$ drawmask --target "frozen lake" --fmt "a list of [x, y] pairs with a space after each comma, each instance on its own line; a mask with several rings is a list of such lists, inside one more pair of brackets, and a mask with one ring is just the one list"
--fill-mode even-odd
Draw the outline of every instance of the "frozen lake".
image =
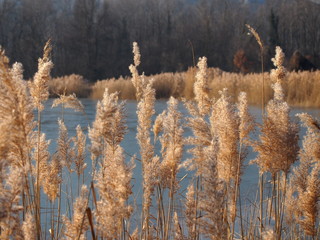
[[[95, 118], [96, 101], [88, 99], [80, 99], [85, 108], [85, 115], [81, 113], [68, 109], [64, 110], [64, 119], [69, 132], [69, 137], [73, 137], [76, 133], [75, 128], [79, 123], [86, 134], [87, 132], [87, 127], [92, 124]], [[132, 155], [136, 154], [137, 158], [139, 158], [139, 147], [136, 140], [136, 134], [137, 120], [136, 111], [137, 103], [134, 101], [126, 101], [127, 116], [127, 120], [128, 131], [123, 142], [121, 144], [127, 155], [127, 160], [129, 161]], [[256, 154], [251, 151], [248, 156], [247, 164], [241, 182], [241, 194], [243, 204], [248, 203], [254, 199], [257, 192], [258, 177], [259, 175], [257, 166], [248, 164], [249, 161], [255, 158]], [[58, 118], [61, 118], [61, 108], [51, 108], [52, 102], [51, 98], [46, 104], [46, 108], [43, 113], [42, 118], [42, 128], [46, 135], [47, 139], [51, 139], [50, 152], [53, 153], [56, 148], [56, 140], [58, 136]], [[141, 165], [139, 161], [136, 161], [136, 167], [134, 171], [132, 182], [133, 186], [133, 195], [136, 203], [135, 207], [139, 209], [141, 205], [142, 184], [141, 183]], [[193, 174], [181, 171], [178, 177], [182, 178], [187, 174], [187, 177], [183, 178], [179, 194], [185, 195], [185, 191], [188, 185], [188, 181]], [[291, 112], [293, 118], [296, 113], [307, 112], [315, 117], [319, 117], [319, 109], [313, 109], [293, 108]], [[88, 184], [91, 180], [91, 163], [90, 154], [87, 150], [87, 163], [88, 167], [85, 172], [85, 182]], [[156, 115], [162, 112], [166, 107], [166, 100], [158, 100], [155, 105]], [[251, 112], [257, 122], [261, 122], [261, 110], [257, 107], [250, 107]], [[72, 180], [73, 186], [71, 190], [73, 194], [77, 193], [76, 180], [76, 174], [73, 172]], [[184, 116], [187, 116], [187, 112], [181, 103], [180, 110]], [[159, 152], [160, 146], [159, 143], [156, 147], [156, 153]], [[185, 135], [190, 135], [190, 131], [186, 128]], [[300, 136], [305, 132], [305, 129], [300, 129]], [[135, 215], [136, 222], [139, 216]], [[89, 145], [89, 139], [87, 136], [87, 142]], [[138, 210], [136, 214], [140, 214]], [[185, 158], [188, 156], [185, 153]], [[176, 206], [180, 205], [178, 202]]]

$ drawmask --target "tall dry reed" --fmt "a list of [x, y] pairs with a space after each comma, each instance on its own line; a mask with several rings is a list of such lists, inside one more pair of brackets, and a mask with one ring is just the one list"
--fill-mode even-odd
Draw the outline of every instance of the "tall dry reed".
[[138, 102], [137, 111], [138, 120], [137, 133], [136, 137], [139, 144], [142, 168], [143, 180], [143, 189], [142, 223], [141, 237], [147, 239], [152, 239], [152, 234], [150, 231], [150, 208], [152, 204], [152, 194], [153, 196], [157, 184], [159, 163], [159, 158], [154, 155], [154, 146], [151, 142], [151, 128], [152, 124], [151, 119], [155, 112], [154, 108], [155, 100], [155, 91], [152, 87], [152, 81], [145, 80], [144, 75], [140, 76], [137, 69], [140, 63], [140, 55], [137, 43], [133, 43], [134, 65], [130, 65], [130, 70], [132, 74], [132, 83], [135, 87], [135, 94]]

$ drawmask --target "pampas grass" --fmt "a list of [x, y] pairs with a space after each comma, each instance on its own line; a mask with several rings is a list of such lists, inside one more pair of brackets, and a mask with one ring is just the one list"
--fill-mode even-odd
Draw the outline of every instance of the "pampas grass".
[[[270, 85], [266, 90], [266, 96], [270, 94], [262, 124], [257, 125], [249, 112], [248, 103], [260, 95], [250, 91], [262, 87], [255, 81], [260, 75], [239, 75], [208, 68], [205, 57], [200, 58], [197, 66], [186, 73], [168, 74], [151, 78], [139, 74], [140, 54], [138, 43], [133, 44], [134, 59], [130, 69], [133, 78], [124, 81], [131, 86], [127, 90], [131, 97], [137, 99], [137, 141], [139, 145], [137, 155], [127, 160], [126, 146], [121, 144], [127, 132], [125, 102], [120, 101], [124, 93], [104, 88], [102, 82], [103, 98], [97, 102], [95, 121], [89, 125], [88, 134], [78, 125], [75, 130], [75, 136], [69, 136], [64, 117], [65, 107], [84, 113], [84, 107], [74, 94], [67, 95], [66, 88], [53, 103], [53, 107], [61, 107], [62, 118], [58, 120], [59, 130], [56, 152], [52, 153], [48, 150], [54, 139], [48, 139], [42, 131], [41, 115], [49, 94], [50, 71], [53, 65], [50, 59], [51, 44], [47, 43], [33, 81], [28, 84], [24, 83], [22, 65], [17, 63], [11, 66], [2, 49], [0, 53], [0, 233], [1, 239], [86, 239], [157, 239], [319, 239], [320, 166], [320, 125], [318, 120], [307, 114], [298, 115], [307, 130], [300, 148], [298, 144], [299, 124], [291, 119], [288, 95], [294, 99], [290, 85], [293, 78], [315, 76], [319, 73], [286, 73], [284, 66], [284, 52], [277, 46], [274, 61], [275, 68], [266, 79]], [[250, 145], [258, 155], [253, 162], [266, 177], [262, 186], [264, 194], [254, 202], [243, 205], [240, 185]], [[141, 207], [135, 208], [133, 203], [132, 186], [133, 171], [136, 162], [142, 166]], [[169, 97], [167, 108], [156, 116], [155, 105], [156, 97]], [[183, 116], [176, 97], [181, 97], [188, 113]], [[249, 93], [239, 92], [243, 86], [250, 87]], [[178, 174], [182, 169], [188, 173], [183, 178]], [[133, 222], [133, 216], [138, 216], [142, 223]], [[183, 181], [188, 180], [188, 189], [183, 189]], [[92, 167], [86, 160], [91, 153]], [[257, 127], [256, 138], [252, 139], [252, 133]], [[72, 184], [73, 176], [78, 177], [77, 183]], [[184, 151], [188, 151], [188, 159], [184, 159]], [[303, 92], [309, 87], [300, 87]], [[161, 148], [159, 152], [156, 147], [157, 143]], [[91, 168], [89, 175], [84, 171]], [[188, 130], [189, 137], [183, 133]]]

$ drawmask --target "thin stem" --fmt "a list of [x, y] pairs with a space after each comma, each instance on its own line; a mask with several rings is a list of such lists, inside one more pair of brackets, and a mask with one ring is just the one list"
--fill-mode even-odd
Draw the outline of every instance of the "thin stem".
[[260, 50], [261, 65], [262, 81], [262, 115], [264, 116], [265, 100], [265, 89], [264, 84], [265, 86], [264, 71], [264, 62], [263, 51], [263, 47], [261, 47]]
[[244, 238], [244, 234], [243, 221], [242, 216], [243, 218], [242, 213], [242, 205], [241, 201], [240, 188], [240, 184], [239, 186], [239, 210], [240, 220], [241, 234], [241, 238], [242, 240], [246, 239]]
[[[62, 189], [62, 185], [60, 182], [59, 187], [59, 192], [58, 207], [58, 212], [57, 225], [56, 234], [56, 238], [60, 237], [59, 236], [60, 221], [61, 211], [61, 195]], [[61, 174], [62, 176], [62, 172], [61, 170]]]
[[264, 189], [263, 190], [264, 186], [264, 174], [263, 172], [260, 176], [260, 186], [259, 184], [260, 190], [260, 236], [262, 236], [263, 230], [263, 197], [264, 199], [263, 195]]
[[53, 201], [50, 203], [51, 209], [51, 233], [50, 231], [51, 239], [53, 240], [54, 238], [54, 217], [55, 201]]
[[163, 235], [161, 236], [163, 239], [164, 234], [164, 230], [163, 226], [165, 222], [165, 216], [163, 204], [163, 199], [162, 192], [160, 184], [158, 184], [158, 189], [157, 187], [158, 195], [158, 210], [157, 225], [158, 229], [162, 230], [161, 231], [157, 231], [157, 239], [160, 239], [159, 234], [160, 233]]
[[[238, 196], [240, 199], [240, 193], [239, 188], [240, 188], [239, 184], [240, 178], [240, 174], [241, 158], [242, 144], [240, 141], [240, 144], [238, 158], [237, 174], [236, 177], [235, 188], [234, 203], [235, 208], [236, 208], [235, 212], [237, 212], [237, 200]], [[235, 216], [233, 220], [232, 218], [233, 224], [232, 228], [231, 239], [233, 240], [234, 236], [235, 222], [236, 217]]]
[[172, 171], [171, 180], [171, 184], [169, 196], [169, 204], [167, 216], [164, 239], [169, 239], [170, 226], [172, 225], [170, 223], [171, 219], [171, 215], [173, 207], [174, 189], [174, 179], [175, 181], [174, 175], [175, 177], [174, 171]]
[[[195, 206], [195, 221], [194, 225], [195, 237], [197, 239], [199, 239], [199, 233], [197, 232], [198, 224], [197, 225], [198, 221], [198, 217], [197, 212], [198, 214], [198, 209], [199, 195], [200, 190], [202, 181], [201, 175], [197, 177], [197, 185], [196, 189]], [[201, 213], [200, 214], [201, 216]]]
[[41, 202], [40, 197], [40, 145], [41, 127], [41, 112], [38, 108], [38, 125], [37, 144], [37, 174], [36, 179], [37, 177], [36, 186], [36, 223], [37, 235], [37, 239], [40, 240], [41, 238], [41, 225], [40, 206]]
[[281, 210], [281, 216], [280, 225], [280, 229], [282, 229], [283, 220], [284, 216], [285, 208], [286, 199], [286, 195], [287, 179], [287, 173], [285, 173], [285, 180], [283, 192], [283, 198], [281, 202], [282, 205]]

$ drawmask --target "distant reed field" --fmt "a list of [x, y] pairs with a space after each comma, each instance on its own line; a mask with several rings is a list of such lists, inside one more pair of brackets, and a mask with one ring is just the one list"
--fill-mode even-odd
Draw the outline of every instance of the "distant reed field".
[[[254, 73], [246, 74], [226, 72], [219, 70], [221, 69], [208, 68], [208, 84], [210, 97], [216, 98], [219, 97], [219, 91], [224, 88], [228, 88], [230, 94], [235, 100], [240, 92], [246, 91], [249, 104], [257, 105], [261, 104], [262, 73]], [[320, 107], [320, 70], [316, 71], [288, 72], [286, 82], [282, 85], [286, 94], [285, 99], [291, 106], [316, 107]], [[145, 77], [154, 80], [153, 86], [156, 91], [156, 99], [172, 97], [179, 98], [193, 99], [194, 95], [193, 90], [193, 85], [195, 81], [196, 68], [189, 68], [188, 71], [180, 73], [165, 73]], [[109, 79], [96, 82], [92, 88], [91, 97], [95, 99], [102, 99], [104, 88], [108, 88], [112, 92], [119, 91], [119, 99], [134, 99], [134, 89], [130, 78]], [[265, 87], [266, 100], [271, 100], [273, 93], [271, 86], [272, 82], [269, 73], [265, 73]]]
[[[147, 77], [139, 73], [140, 51], [137, 43], [133, 43], [133, 64], [129, 66], [131, 79], [105, 80], [97, 82], [90, 92], [88, 85], [81, 76], [73, 75], [52, 80], [50, 75], [53, 65], [51, 58], [51, 44], [49, 40], [44, 48], [43, 57], [38, 60], [38, 69], [32, 81], [23, 81], [23, 66], [18, 63], [10, 65], [3, 49], [0, 53], [0, 239], [119, 239], [123, 240], [142, 239], [196, 239], [266, 239], [319, 239], [320, 183], [320, 121], [306, 113], [297, 114], [299, 122], [290, 116], [290, 104], [304, 106], [319, 107], [319, 72], [287, 73], [283, 66], [284, 54], [280, 47], [276, 47], [276, 55], [272, 60], [275, 66], [270, 73], [241, 75], [208, 68], [206, 57], [199, 58], [197, 67], [191, 68], [185, 73], [168, 73]], [[86, 96], [89, 91], [94, 98], [102, 98], [97, 102], [95, 119], [86, 129], [76, 124], [72, 137], [66, 126], [66, 107], [84, 114], [84, 107], [75, 95]], [[120, 99], [137, 99], [137, 121], [135, 141], [139, 146], [134, 154], [129, 154], [122, 142], [129, 129], [126, 123], [126, 103]], [[43, 129], [45, 103], [51, 92], [58, 96], [52, 103], [52, 108], [60, 108], [61, 114], [57, 122], [59, 128], [58, 139], [48, 139]], [[256, 199], [243, 199], [240, 184], [248, 162], [256, 167], [258, 176]], [[261, 105], [262, 121], [259, 125], [249, 111], [249, 104]], [[167, 109], [156, 115], [155, 102], [157, 98], [168, 98]], [[306, 130], [299, 146], [299, 130], [302, 126]], [[141, 176], [133, 176], [137, 164], [142, 168]], [[182, 189], [181, 182], [186, 177], [189, 181], [187, 189]], [[141, 192], [133, 192], [133, 183], [141, 186]], [[187, 110], [184, 114], [178, 109], [179, 102]], [[52, 141], [56, 142], [56, 150], [49, 151]], [[254, 159], [248, 159], [249, 150], [255, 152]], [[142, 201], [137, 203], [137, 194]]]

